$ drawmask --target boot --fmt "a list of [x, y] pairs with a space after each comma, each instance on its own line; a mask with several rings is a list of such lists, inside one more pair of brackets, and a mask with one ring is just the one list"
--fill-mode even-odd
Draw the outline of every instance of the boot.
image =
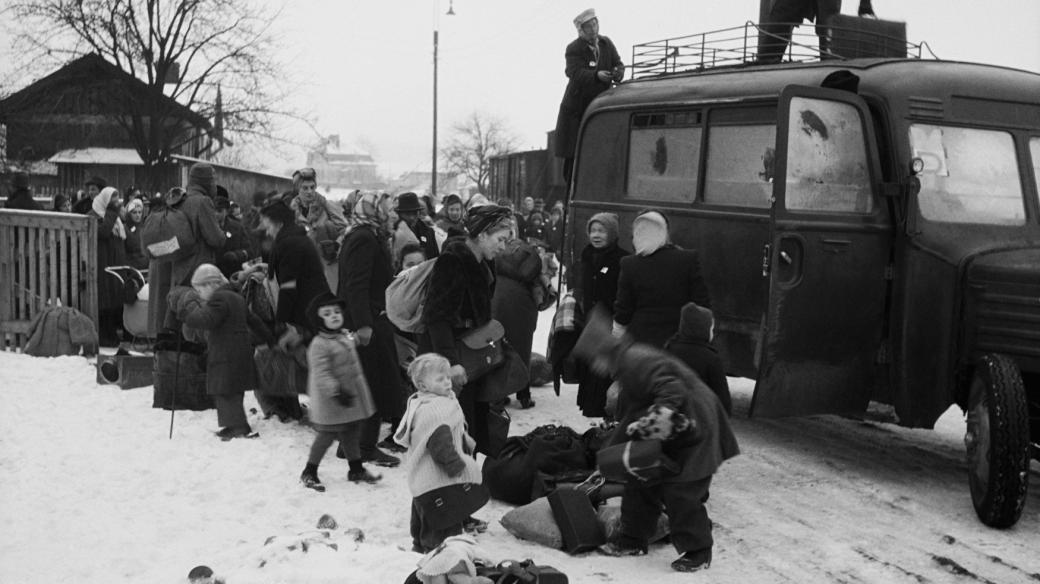
[[325, 492], [325, 487], [321, 482], [317, 475], [317, 465], [308, 464], [305, 468], [301, 475], [300, 480], [303, 485], [318, 492]]
[[712, 550], [709, 548], [705, 550], [693, 551], [685, 552], [681, 557], [671, 563], [671, 565], [674, 570], [681, 572], [693, 572], [709, 568], [712, 558]]
[[376, 483], [382, 479], [381, 475], [373, 473], [364, 468], [362, 461], [349, 461], [350, 469], [348, 472], [348, 480], [352, 482]]

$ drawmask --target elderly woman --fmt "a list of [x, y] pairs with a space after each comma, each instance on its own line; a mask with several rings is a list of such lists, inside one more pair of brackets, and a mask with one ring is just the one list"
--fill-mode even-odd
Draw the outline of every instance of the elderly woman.
[[344, 237], [339, 258], [339, 278], [337, 295], [345, 301], [344, 328], [355, 331], [361, 365], [374, 399], [377, 413], [364, 422], [361, 432], [360, 447], [362, 461], [385, 467], [397, 466], [401, 460], [377, 448], [382, 419], [399, 420], [404, 411], [405, 396], [398, 370], [398, 363], [393, 327], [386, 315], [386, 289], [394, 275], [389, 249], [388, 212], [384, 200], [374, 193], [361, 195], [356, 200], [349, 219], [350, 225]]
[[467, 423], [469, 431], [476, 442], [476, 450], [489, 453], [488, 414], [491, 406], [479, 396], [481, 385], [480, 380], [470, 380], [460, 363], [456, 343], [461, 336], [468, 331], [486, 324], [492, 319], [492, 298], [494, 294], [496, 278], [493, 260], [504, 250], [513, 230], [512, 213], [505, 207], [486, 205], [471, 209], [466, 220], [467, 235], [448, 239], [438, 257], [429, 280], [423, 318], [427, 328], [419, 342], [419, 353], [435, 352], [447, 357], [452, 364], [451, 372], [453, 384], [462, 388], [458, 395]]
[[90, 213], [98, 219], [97, 271], [99, 275], [98, 284], [99, 337], [101, 346], [117, 346], [119, 342], [118, 334], [123, 305], [123, 290], [120, 280], [114, 276], [105, 272], [105, 268], [126, 265], [125, 241], [127, 237], [126, 228], [119, 216], [123, 198], [115, 188], [105, 187], [92, 201]]
[[697, 252], [693, 250], [683, 250], [670, 243], [668, 219], [660, 212], [655, 210], [644, 210], [633, 221], [633, 243], [635, 254], [621, 259], [614, 318], [615, 334], [628, 333], [634, 341], [646, 343], [661, 349], [669, 338], [677, 332], [682, 306], [691, 301], [709, 309], [711, 305], [706, 285], [702, 277]]

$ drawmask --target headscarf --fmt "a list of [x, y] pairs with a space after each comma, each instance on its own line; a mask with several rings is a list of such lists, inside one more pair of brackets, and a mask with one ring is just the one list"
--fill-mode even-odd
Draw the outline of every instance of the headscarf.
[[136, 210], [141, 210], [143, 213], [144, 207], [144, 203], [139, 199], [133, 199], [127, 206], [127, 213], [129, 214]]
[[[659, 211], [647, 211], [637, 216], [633, 221], [633, 245], [638, 256], [649, 256], [667, 244], [669, 237], [667, 220]], [[641, 222], [646, 223], [649, 228], [640, 231], [637, 237], [636, 225]]]
[[[91, 208], [96, 215], [100, 218], [104, 218], [112, 197], [117, 194], [117, 190], [112, 187], [104, 187], [93, 200]], [[121, 239], [126, 240], [126, 233], [125, 228], [121, 220], [117, 214], [113, 228], [113, 233]]]
[[352, 231], [363, 224], [372, 227], [380, 237], [386, 234], [389, 213], [382, 199], [377, 193], [368, 193], [358, 196], [353, 206], [349, 220], [350, 226], [347, 231]]
[[465, 220], [465, 225], [470, 237], [475, 239], [481, 233], [505, 220], [512, 219], [512, 211], [506, 207], [494, 205], [484, 205], [470, 210]]
[[590, 231], [593, 223], [598, 223], [602, 225], [607, 232], [607, 247], [617, 242], [619, 235], [619, 220], [617, 214], [606, 212], [602, 212], [593, 215], [588, 221], [586, 225], [586, 234]]

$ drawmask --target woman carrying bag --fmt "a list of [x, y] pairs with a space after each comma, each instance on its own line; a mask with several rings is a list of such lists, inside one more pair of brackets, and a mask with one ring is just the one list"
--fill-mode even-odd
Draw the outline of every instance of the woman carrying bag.
[[470, 333], [488, 325], [492, 319], [491, 309], [496, 279], [493, 259], [503, 251], [512, 231], [512, 213], [508, 208], [492, 205], [473, 208], [466, 219], [467, 236], [449, 238], [436, 261], [428, 285], [423, 314], [426, 330], [419, 338], [418, 353], [435, 352], [446, 357], [452, 365], [450, 372], [470, 432], [476, 443], [476, 450], [491, 455], [488, 430], [490, 403], [481, 378], [471, 379], [462, 363], [462, 340]]

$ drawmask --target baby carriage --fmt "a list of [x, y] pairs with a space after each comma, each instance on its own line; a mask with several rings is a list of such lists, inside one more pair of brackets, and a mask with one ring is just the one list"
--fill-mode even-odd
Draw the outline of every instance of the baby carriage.
[[142, 351], [150, 348], [152, 338], [148, 329], [149, 299], [148, 301], [149, 290], [147, 280], [147, 272], [139, 270], [130, 266], [115, 266], [104, 268], [106, 272], [119, 280], [124, 291], [123, 324], [124, 331], [132, 338], [131, 349]]

